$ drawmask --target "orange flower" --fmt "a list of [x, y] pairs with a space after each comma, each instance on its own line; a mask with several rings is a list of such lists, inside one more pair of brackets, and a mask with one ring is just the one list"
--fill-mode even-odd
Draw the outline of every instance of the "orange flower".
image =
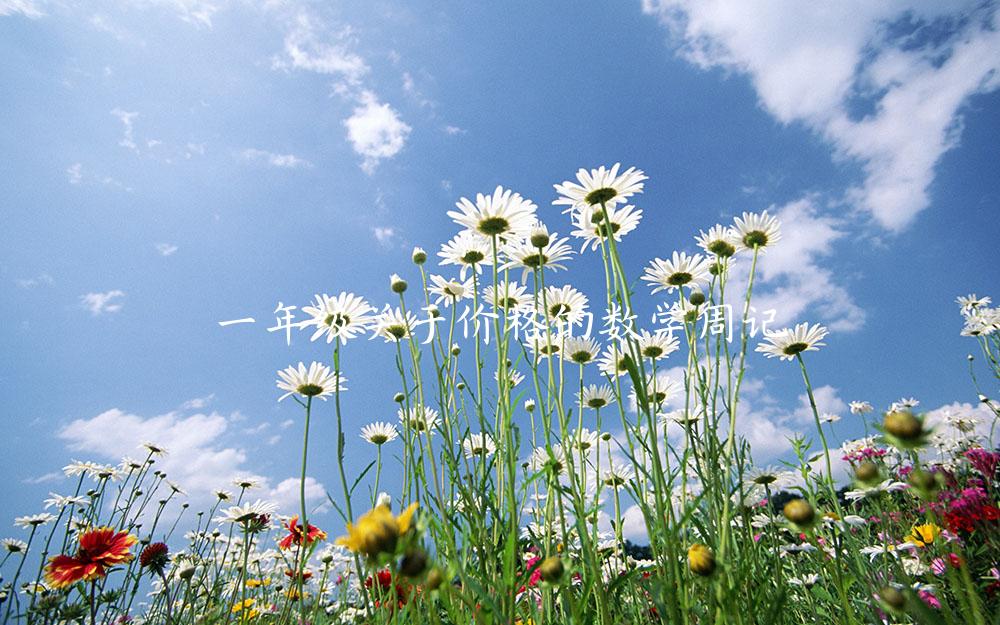
[[132, 560], [133, 556], [130, 552], [130, 547], [138, 542], [138, 538], [126, 532], [117, 532], [112, 527], [99, 527], [80, 534], [78, 551], [75, 556], [59, 555], [51, 558], [45, 572], [46, 579], [52, 587], [57, 589], [67, 587], [79, 581], [91, 581], [105, 576], [109, 569]]
[[[298, 523], [298, 515], [292, 517], [284, 526], [289, 530], [289, 534], [279, 542], [279, 548], [285, 550], [289, 549], [292, 544], [298, 545], [302, 543], [303, 534], [302, 529]], [[307, 545], [317, 541], [324, 540], [328, 537], [325, 532], [314, 526], [308, 523], [308, 530], [306, 538]]]

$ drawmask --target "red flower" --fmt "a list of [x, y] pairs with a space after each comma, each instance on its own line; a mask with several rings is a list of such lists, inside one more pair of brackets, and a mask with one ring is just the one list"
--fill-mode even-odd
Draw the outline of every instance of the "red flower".
[[[383, 569], [376, 573], [377, 583], [381, 590], [374, 593], [374, 603], [375, 607], [384, 607], [378, 597], [384, 597], [388, 599], [384, 604], [388, 609], [403, 608], [407, 602], [411, 594], [411, 590], [417, 593], [421, 590], [413, 587], [408, 584], [400, 583], [393, 584], [392, 576], [390, 571]], [[371, 590], [375, 582], [371, 576], [365, 579], [365, 586]], [[390, 593], [394, 592], [396, 601], [392, 602]]]
[[46, 579], [53, 588], [64, 588], [82, 580], [91, 581], [105, 576], [110, 568], [131, 561], [134, 555], [130, 553], [130, 547], [138, 542], [138, 538], [126, 532], [117, 532], [111, 527], [100, 527], [80, 534], [78, 551], [75, 556], [58, 555], [50, 559], [45, 572]]
[[169, 562], [168, 549], [167, 545], [161, 542], [149, 544], [141, 553], [139, 559], [141, 567], [150, 568], [158, 574], [161, 574]]
[[[303, 535], [302, 529], [298, 523], [298, 516], [293, 516], [284, 526], [289, 530], [289, 534], [279, 542], [279, 548], [283, 550], [289, 549], [292, 544], [299, 545], [302, 543]], [[307, 545], [319, 540], [325, 540], [327, 537], [326, 533], [318, 528], [309, 524], [306, 539]]]

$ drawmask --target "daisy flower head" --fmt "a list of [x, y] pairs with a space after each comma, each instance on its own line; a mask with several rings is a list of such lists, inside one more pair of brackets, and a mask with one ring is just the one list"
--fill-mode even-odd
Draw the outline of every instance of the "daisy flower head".
[[362, 298], [352, 293], [342, 292], [336, 296], [317, 294], [312, 305], [302, 307], [302, 311], [311, 317], [301, 323], [302, 328], [312, 327], [316, 328], [309, 340], [314, 341], [325, 335], [328, 344], [338, 339], [343, 343], [365, 332], [372, 320], [372, 313], [376, 310]]
[[[681, 385], [664, 372], [660, 372], [655, 375], [648, 375], [645, 382], [645, 395], [650, 407], [656, 407], [661, 405], [677, 394], [681, 389]], [[630, 405], [634, 408], [638, 407], [638, 396], [634, 387], [629, 394]]]
[[603, 474], [602, 478], [606, 486], [618, 489], [624, 486], [632, 476], [633, 472], [632, 468], [624, 464], [613, 462], [610, 466]]
[[540, 246], [536, 245], [529, 239], [517, 239], [506, 243], [502, 249], [502, 253], [505, 260], [500, 269], [522, 269], [522, 280], [526, 280], [528, 273], [543, 269], [554, 270], [566, 270], [564, 262], [572, 256], [572, 250], [566, 242], [568, 238], [561, 238], [553, 233], [546, 244]]
[[583, 322], [588, 306], [588, 298], [575, 288], [569, 285], [559, 287], [551, 286], [546, 287], [543, 293], [543, 297], [539, 298], [538, 305], [543, 307], [538, 312], [539, 316], [557, 325], [575, 325]]
[[277, 504], [259, 499], [252, 502], [247, 502], [237, 506], [232, 506], [222, 511], [220, 515], [214, 520], [219, 523], [228, 523], [243, 524], [252, 521], [258, 520], [262, 517], [268, 517], [277, 510]]
[[807, 351], [818, 351], [818, 348], [825, 345], [822, 340], [828, 333], [826, 328], [818, 324], [811, 325], [807, 323], [801, 323], [792, 328], [786, 328], [774, 331], [766, 331], [764, 341], [759, 344], [755, 351], [760, 352], [769, 358], [777, 357], [782, 360], [792, 360], [801, 353]]
[[524, 341], [530, 350], [540, 358], [545, 357], [560, 356], [563, 343], [569, 338], [557, 332], [550, 332], [543, 329], [539, 329], [528, 334], [524, 337]]
[[49, 513], [41, 513], [38, 514], [16, 517], [13, 523], [17, 526], [27, 529], [35, 528], [55, 521], [57, 517]]
[[435, 303], [442, 304], [446, 307], [463, 299], [471, 299], [474, 293], [473, 278], [463, 280], [448, 279], [433, 273], [430, 277], [432, 284], [428, 289], [430, 293], [436, 296]]
[[375, 422], [365, 426], [361, 432], [361, 438], [374, 445], [380, 446], [394, 440], [398, 437], [398, 433], [394, 426], [388, 423], [382, 422]]
[[137, 537], [125, 531], [119, 532], [110, 527], [99, 527], [81, 533], [78, 540], [78, 550], [75, 556], [58, 555], [50, 559], [45, 569], [45, 579], [51, 587], [57, 589], [65, 588], [81, 581], [92, 581], [104, 577], [112, 567], [132, 561], [133, 556], [129, 549], [139, 541]]
[[495, 308], [512, 311], [527, 305], [531, 302], [531, 298], [527, 293], [526, 287], [516, 282], [501, 281], [496, 286], [490, 285], [484, 288], [483, 293], [483, 298], [487, 303]]
[[347, 390], [344, 384], [346, 378], [334, 372], [324, 364], [314, 361], [308, 368], [301, 362], [296, 366], [291, 366], [277, 372], [279, 379], [275, 381], [278, 388], [287, 392], [279, 398], [279, 401], [296, 394], [306, 398], [316, 397], [323, 399], [337, 391]]
[[442, 258], [439, 265], [456, 265], [460, 267], [460, 276], [464, 279], [470, 269], [477, 273], [481, 273], [483, 265], [492, 265], [492, 247], [490, 241], [467, 230], [463, 230], [448, 242], [443, 245], [437, 255]]
[[768, 247], [772, 246], [781, 239], [780, 223], [776, 217], [770, 216], [766, 210], [760, 213], [743, 212], [742, 217], [736, 217], [732, 228], [738, 242], [737, 249], [758, 250], [763, 253]]
[[576, 174], [577, 182], [567, 181], [553, 186], [560, 197], [553, 201], [553, 205], [569, 206], [564, 212], [571, 212], [602, 204], [606, 207], [625, 202], [630, 196], [643, 192], [643, 182], [647, 178], [642, 171], [632, 167], [619, 174], [620, 162], [609, 168], [602, 166], [597, 169], [586, 170], [581, 168]]
[[1000, 332], [1000, 308], [975, 308], [966, 318], [965, 323], [960, 333], [963, 336], [972, 336], [976, 337], [985, 336], [990, 336]]
[[498, 185], [492, 195], [477, 194], [475, 203], [464, 197], [456, 203], [457, 211], [451, 211], [447, 213], [456, 223], [464, 227], [469, 231], [488, 239], [494, 237], [504, 241], [523, 237], [530, 229], [535, 220], [536, 205], [519, 194]]
[[169, 454], [166, 448], [153, 442], [145, 441], [141, 443], [141, 447], [147, 450], [151, 456], [163, 456]]
[[578, 337], [567, 337], [564, 342], [561, 352], [564, 360], [581, 365], [587, 364], [594, 361], [600, 352], [600, 347], [592, 338]]
[[400, 421], [404, 426], [418, 432], [425, 432], [432, 433], [436, 428], [439, 421], [439, 415], [438, 411], [432, 408], [420, 405], [416, 405], [408, 409], [400, 408], [397, 413]]
[[772, 493], [776, 493], [792, 483], [793, 477], [786, 471], [777, 468], [772, 466], [754, 468], [747, 472], [744, 477], [744, 483], [751, 488], [758, 487], [762, 489], [769, 489]]
[[242, 490], [247, 490], [260, 488], [262, 485], [262, 479], [259, 477], [246, 475], [248, 476], [239, 476], [232, 481], [232, 484]]
[[987, 296], [983, 297], [979, 297], [973, 293], [965, 296], [961, 296], [956, 299], [956, 303], [960, 306], [961, 313], [966, 316], [970, 315], [977, 309], [987, 307], [991, 304], [991, 298]]
[[820, 415], [819, 420], [822, 423], [826, 423], [831, 424], [837, 422], [842, 418], [838, 415], [833, 413], [824, 413]]
[[398, 308], [387, 307], [376, 316], [372, 325], [373, 337], [381, 337], [387, 342], [398, 342], [412, 337], [413, 331], [419, 323], [416, 317], [408, 310], [405, 314]]
[[26, 542], [12, 538], [7, 538], [0, 540], [0, 544], [7, 553], [26, 553], [28, 546]]
[[619, 377], [628, 373], [627, 360], [627, 353], [623, 345], [619, 344], [608, 344], [598, 362], [598, 367], [602, 374], [613, 377]]
[[566, 471], [567, 465], [565, 458], [565, 453], [561, 445], [554, 442], [551, 446], [551, 455], [545, 446], [541, 446], [534, 449], [528, 461], [529, 466], [532, 471], [540, 471], [548, 467], [556, 474], [562, 474]]
[[576, 228], [571, 234], [576, 237], [584, 239], [580, 249], [581, 253], [588, 248], [595, 252], [611, 234], [616, 242], [621, 241], [624, 236], [637, 228], [642, 216], [642, 211], [630, 205], [619, 207], [611, 205], [603, 209], [599, 207], [589, 207], [576, 211], [573, 216], [573, 221]]
[[579, 394], [579, 400], [585, 408], [595, 409], [599, 409], [609, 405], [615, 400], [611, 386], [604, 384], [601, 385], [591, 384], [583, 388], [582, 394]]
[[642, 356], [651, 360], [657, 360], [665, 357], [679, 349], [679, 339], [671, 333], [661, 329], [653, 333], [646, 330], [640, 331], [638, 335], [638, 341], [639, 350]]
[[493, 440], [488, 434], [482, 433], [474, 433], [465, 438], [462, 442], [462, 446], [464, 454], [467, 459], [486, 458], [493, 454], [496, 450], [496, 446]]
[[693, 287], [710, 281], [710, 261], [700, 254], [690, 256], [683, 252], [675, 252], [669, 260], [655, 258], [646, 269], [642, 279], [652, 284], [654, 293], [664, 290], [670, 292], [683, 287]]
[[864, 401], [851, 401], [849, 404], [850, 413], [857, 415], [873, 412], [874, 408], [871, 403]]
[[596, 449], [599, 440], [600, 434], [587, 428], [582, 428], [570, 433], [570, 440], [573, 447], [582, 454], [587, 454]]
[[696, 242], [705, 252], [719, 258], [727, 258], [732, 256], [737, 252], [737, 247], [740, 243], [737, 234], [730, 228], [717, 224], [709, 229], [707, 233], [702, 230], [696, 238]]

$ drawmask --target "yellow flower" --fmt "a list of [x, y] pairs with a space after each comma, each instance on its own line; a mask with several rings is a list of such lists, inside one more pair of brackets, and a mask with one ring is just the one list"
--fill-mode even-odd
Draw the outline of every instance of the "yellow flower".
[[906, 538], [906, 540], [920, 547], [926, 546], [934, 541], [941, 532], [941, 528], [934, 524], [930, 523], [913, 527], [910, 534]]
[[690, 570], [694, 573], [701, 576], [707, 576], [713, 573], [716, 565], [714, 555], [710, 547], [700, 543], [696, 543], [691, 545], [688, 551], [688, 561]]
[[[231, 610], [233, 614], [239, 613], [245, 609], [251, 608], [255, 602], [255, 598], [249, 598], [242, 601], [237, 601], [233, 606]], [[251, 609], [248, 613], [252, 616], [255, 611]]]
[[418, 503], [414, 502], [398, 516], [393, 516], [388, 506], [384, 505], [378, 506], [358, 519], [355, 524], [347, 523], [347, 530], [348, 534], [337, 539], [336, 543], [343, 546], [356, 553], [360, 553], [373, 558], [382, 553], [392, 553], [395, 549], [398, 538], [410, 530], [412, 522]]
[[271, 578], [266, 578], [262, 579], [248, 579], [246, 582], [246, 586], [249, 588], [256, 588], [262, 586], [268, 586], [271, 582]]

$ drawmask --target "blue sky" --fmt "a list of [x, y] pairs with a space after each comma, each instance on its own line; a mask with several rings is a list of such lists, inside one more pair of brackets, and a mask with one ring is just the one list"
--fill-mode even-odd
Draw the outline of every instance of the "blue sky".
[[[394, 271], [416, 278], [408, 258], [414, 244], [433, 252], [458, 230], [445, 214], [457, 199], [505, 185], [534, 200], [551, 228], [567, 235], [571, 228], [555, 206], [552, 184], [571, 179], [578, 168], [620, 162], [642, 168], [650, 178], [637, 203], [645, 217], [624, 251], [633, 276], [653, 257], [695, 248], [692, 235], [745, 210], [778, 212], [786, 223], [786, 247], [762, 266], [761, 308], [775, 307], [784, 322], [821, 321], [833, 329], [826, 348], [808, 360], [829, 409], [841, 412], [840, 437], [860, 433], [843, 403], [862, 398], [882, 408], [902, 396], [915, 396], [926, 409], [976, 400], [964, 360], [975, 344], [957, 336], [962, 323], [953, 299], [968, 292], [999, 296], [1000, 181], [996, 146], [1000, 144], [1000, 45], [993, 3], [845, 3], [824, 12], [790, 3], [633, 2], [579, 3], [229, 2], [222, 0], [159, 0], [92, 3], [0, 0], [0, 186], [5, 227], [0, 231], [0, 389], [4, 427], [0, 500], [10, 515], [38, 512], [45, 493], [69, 488], [57, 474], [70, 457], [114, 462], [140, 439], [166, 439], [168, 472], [196, 497], [227, 475], [250, 472], [268, 478], [268, 497], [290, 502], [302, 420], [295, 404], [276, 402], [275, 371], [292, 363], [330, 357], [326, 345], [267, 332], [277, 302], [302, 306], [318, 292], [354, 291], [379, 306], [390, 301], [386, 277]], [[355, 435], [365, 423], [395, 418], [392, 348], [362, 339], [345, 347], [347, 433], [351, 468], [359, 470], [374, 456]], [[749, 433], [758, 436], [765, 461], [788, 450], [781, 436], [812, 427], [801, 418], [801, 380], [789, 365], [753, 358]], [[311, 475], [335, 490], [332, 406], [323, 406], [316, 421]], [[595, 296], [601, 283], [578, 256], [568, 279]], [[220, 328], [217, 321], [254, 316], [258, 323]]]

